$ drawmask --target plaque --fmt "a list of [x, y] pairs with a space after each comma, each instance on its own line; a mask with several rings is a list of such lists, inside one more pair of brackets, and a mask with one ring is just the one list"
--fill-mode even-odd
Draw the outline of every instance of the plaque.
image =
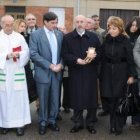
[[89, 63], [93, 60], [92, 59], [89, 55], [88, 57], [88, 54], [92, 54], [95, 53], [95, 48], [91, 47], [88, 48], [88, 53], [86, 58], [84, 60], [88, 63]]

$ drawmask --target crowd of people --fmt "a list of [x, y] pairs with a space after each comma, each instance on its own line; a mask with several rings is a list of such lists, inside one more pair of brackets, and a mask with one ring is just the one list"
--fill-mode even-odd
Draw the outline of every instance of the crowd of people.
[[[110, 115], [110, 124], [109, 133], [111, 134], [120, 135], [127, 120], [127, 116], [118, 116], [116, 113], [119, 99], [125, 97], [126, 89], [127, 85], [133, 84], [135, 80], [137, 80], [140, 94], [140, 18], [135, 16], [127, 23], [126, 28], [123, 21], [120, 17], [110, 16], [107, 21], [106, 29], [102, 29], [99, 24], [100, 20], [98, 15], [94, 15], [90, 17], [86, 17], [82, 15], [77, 15], [75, 18], [75, 29], [68, 33], [64, 25], [58, 27], [58, 16], [52, 12], [48, 12], [43, 15], [43, 22], [44, 26], [39, 28], [36, 25], [36, 17], [31, 13], [26, 15], [25, 20], [21, 19], [14, 20], [14, 18], [10, 15], [6, 15], [1, 18], [0, 45], [0, 122], [1, 134], [7, 134], [10, 129], [16, 129], [17, 136], [21, 136], [24, 135], [24, 126], [31, 123], [30, 107], [28, 103], [36, 102], [36, 106], [38, 113], [38, 124], [39, 122], [38, 133], [43, 136], [46, 132], [46, 129], [49, 128], [53, 131], [59, 131], [60, 129], [56, 121], [62, 119], [59, 113], [61, 105], [61, 88], [63, 84], [63, 97], [62, 106], [64, 109], [65, 113], [69, 113], [71, 108], [73, 111], [73, 115], [71, 119], [74, 123], [74, 125], [70, 132], [75, 133], [84, 128], [84, 122], [89, 133], [93, 134], [97, 133], [94, 127], [94, 123], [98, 121], [97, 113], [97, 109], [102, 109], [102, 111], [98, 113], [98, 116]], [[130, 127], [131, 130], [135, 130], [140, 129], [140, 113], [132, 117], [132, 124]], [[84, 110], [88, 110], [84, 121], [83, 112]]]

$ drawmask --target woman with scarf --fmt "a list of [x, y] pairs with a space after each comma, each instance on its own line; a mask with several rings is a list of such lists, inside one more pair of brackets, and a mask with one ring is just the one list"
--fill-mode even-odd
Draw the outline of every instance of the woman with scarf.
[[[138, 78], [139, 90], [140, 92], [140, 60], [139, 62], [140, 58], [140, 17], [136, 16], [134, 16], [128, 23], [126, 27], [126, 31], [130, 38], [131, 42], [132, 46], [133, 44], [134, 50], [133, 48], [134, 60], [136, 65], [136, 69], [138, 74]], [[135, 115], [137, 116], [132, 116], [132, 125], [130, 126], [130, 130], [136, 130], [140, 129], [140, 114]]]

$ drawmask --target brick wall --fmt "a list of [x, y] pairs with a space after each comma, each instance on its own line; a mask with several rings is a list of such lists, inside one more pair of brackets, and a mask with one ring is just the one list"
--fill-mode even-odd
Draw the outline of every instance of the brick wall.
[[35, 24], [39, 27], [42, 27], [43, 25], [43, 15], [50, 10], [48, 9], [50, 8], [46, 7], [32, 6], [27, 6], [26, 9], [26, 15], [29, 13], [31, 13], [35, 15], [37, 19], [37, 24]]
[[0, 6], [0, 20], [2, 17], [3, 16], [5, 15], [5, 7], [4, 6]]
[[69, 32], [73, 30], [73, 17], [74, 19], [73, 15], [74, 16], [73, 12], [74, 14], [74, 9], [72, 8], [65, 8], [65, 25], [67, 29], [68, 33]]
[[[43, 25], [43, 14], [49, 11], [49, 7], [45, 7], [33, 6], [27, 6], [26, 9], [26, 14], [31, 13], [33, 13], [37, 18], [37, 25], [38, 27], [42, 27]], [[65, 25], [67, 29], [68, 33], [69, 32], [73, 30], [73, 15], [74, 9], [72, 8], [65, 8]]]

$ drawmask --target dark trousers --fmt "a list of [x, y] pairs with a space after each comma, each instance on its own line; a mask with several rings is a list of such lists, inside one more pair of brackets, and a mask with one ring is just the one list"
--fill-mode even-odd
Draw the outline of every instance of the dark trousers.
[[[140, 125], [140, 113], [134, 116], [132, 116], [132, 124], [136, 124]], [[140, 95], [140, 79], [138, 79], [138, 83], [139, 93], [139, 97]]]
[[109, 109], [108, 98], [105, 97], [101, 97], [102, 103], [102, 107], [104, 111], [108, 111], [109, 113]]
[[[63, 98], [62, 107], [65, 108], [70, 108], [70, 104], [69, 93], [69, 78], [67, 77], [63, 77], [63, 79], [61, 83], [61, 87], [63, 83]], [[59, 109], [61, 106], [61, 89], [60, 87], [59, 98]]]
[[63, 92], [64, 90], [63, 95], [63, 103], [62, 104], [63, 108], [70, 108], [70, 104], [69, 91], [69, 78], [68, 77], [64, 77], [62, 83], [63, 81]]
[[123, 127], [126, 121], [127, 117], [125, 116], [121, 117], [123, 116], [118, 116], [116, 115], [116, 111], [118, 99], [116, 98], [108, 98], [108, 102], [110, 115], [110, 128], [115, 128], [117, 132], [119, 132], [123, 130]]
[[[85, 118], [86, 126], [88, 126], [95, 124], [94, 123], [94, 121], [96, 117], [96, 109], [88, 109], [87, 111], [86, 120]], [[74, 118], [73, 123], [74, 121], [75, 125], [79, 126], [84, 125], [83, 111], [85, 110], [74, 110]]]

